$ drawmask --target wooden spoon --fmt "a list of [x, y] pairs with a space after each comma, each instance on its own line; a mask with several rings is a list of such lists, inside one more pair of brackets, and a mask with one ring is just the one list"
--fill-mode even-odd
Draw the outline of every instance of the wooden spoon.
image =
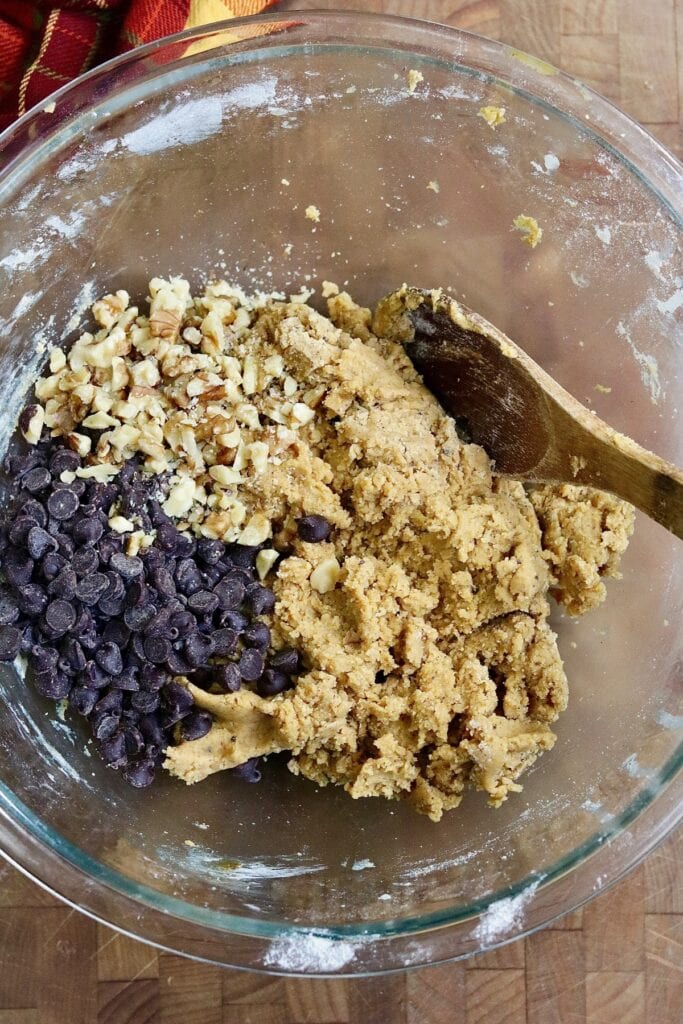
[[398, 336], [425, 383], [455, 420], [463, 424], [472, 440], [484, 447], [494, 461], [498, 473], [528, 481], [563, 482], [589, 486], [611, 492], [629, 502], [679, 537], [683, 539], [683, 472], [606, 424], [569, 394], [509, 338], [482, 317], [437, 289], [431, 292], [406, 286], [382, 299], [376, 314], [381, 331]]

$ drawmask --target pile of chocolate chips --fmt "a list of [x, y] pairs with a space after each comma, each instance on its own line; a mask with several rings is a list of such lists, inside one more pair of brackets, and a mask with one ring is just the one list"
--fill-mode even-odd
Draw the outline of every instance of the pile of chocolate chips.
[[[101, 758], [135, 787], [149, 786], [170, 742], [202, 738], [211, 727], [212, 715], [196, 707], [189, 691], [172, 678], [180, 675], [213, 692], [236, 692], [244, 682], [253, 683], [261, 696], [272, 696], [292, 686], [301, 664], [297, 651], [289, 649], [270, 654], [271, 632], [261, 617], [273, 612], [275, 595], [258, 580], [254, 565], [258, 548], [194, 538], [178, 530], [162, 509], [159, 479], [143, 475], [133, 460], [108, 484], [71, 477], [81, 465], [80, 457], [57, 441], [48, 438], [25, 454], [9, 455], [5, 461], [10, 493], [0, 533], [0, 661], [11, 662], [21, 653], [26, 656], [35, 688], [45, 697], [66, 703], [88, 721]], [[119, 514], [133, 520], [146, 533], [157, 531], [154, 543], [135, 556], [126, 555], [126, 537], [109, 529], [108, 514], [115, 503]], [[234, 771], [252, 782], [260, 777], [255, 762]]]

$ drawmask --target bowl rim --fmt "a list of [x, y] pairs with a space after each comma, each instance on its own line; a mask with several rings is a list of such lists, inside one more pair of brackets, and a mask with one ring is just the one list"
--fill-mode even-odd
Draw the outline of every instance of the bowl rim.
[[[674, 777], [683, 762], [682, 748], [616, 820], [548, 871], [486, 897], [464, 910], [331, 929], [282, 921], [264, 922], [211, 911], [211, 921], [201, 919], [194, 904], [163, 896], [82, 855], [66, 841], [48, 841], [40, 836], [40, 820], [0, 784], [0, 835], [4, 856], [41, 886], [92, 917], [157, 947], [206, 961], [274, 973], [325, 976], [380, 973], [444, 962], [498, 946], [530, 933], [579, 906], [633, 869], [676, 825], [683, 815], [683, 776]], [[519, 63], [513, 88], [535, 102], [547, 102], [556, 114], [568, 115], [552, 101], [558, 86], [571, 86], [600, 111], [589, 126], [577, 121], [634, 172], [680, 220], [683, 166], [657, 139], [615, 105], [570, 76], [501, 42], [434, 22], [361, 12], [317, 10], [259, 14], [194, 28], [152, 42], [107, 61], [57, 90], [0, 134], [0, 158], [18, 144], [17, 161], [25, 159], [32, 128], [38, 123], [58, 133], [62, 120], [44, 109], [120, 68], [140, 63], [166, 47], [235, 33], [239, 28], [271, 23], [349, 28], [361, 22], [398, 33], [395, 52], [410, 53], [414, 60], [432, 64], [438, 59], [407, 36], [441, 42], [441, 59], [450, 43], [450, 64], [461, 68], [458, 41], [487, 48], [499, 61], [512, 58]], [[269, 956], [271, 942], [311, 934], [332, 945], [357, 940], [351, 958], [328, 971], [322, 963], [304, 971], [281, 969]], [[476, 930], [479, 917], [499, 901], [524, 898], [526, 914], [523, 926], [504, 929], [484, 946]], [[631, 148], [647, 147], [635, 157], [644, 161], [655, 182], [613, 142], [621, 129], [629, 131]], [[267, 37], [246, 35], [242, 40], [253, 53]], [[0, 170], [0, 181], [12, 171], [13, 158]], [[72, 120], [73, 110], [62, 115], [65, 122]], [[349, 35], [342, 45], [356, 46]], [[376, 50], [371, 37], [364, 48]], [[218, 40], [229, 52], [230, 42]], [[304, 44], [299, 38], [292, 49]]]

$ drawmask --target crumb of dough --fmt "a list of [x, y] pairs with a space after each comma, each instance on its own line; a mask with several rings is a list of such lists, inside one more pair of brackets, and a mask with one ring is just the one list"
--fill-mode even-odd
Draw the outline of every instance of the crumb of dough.
[[340, 290], [338, 285], [332, 282], [326, 280], [322, 282], [322, 286], [321, 293], [324, 298], [329, 298], [339, 294]]
[[513, 221], [513, 226], [523, 234], [523, 242], [534, 249], [541, 241], [543, 234], [543, 230], [534, 218], [520, 213]]
[[420, 83], [424, 81], [424, 75], [419, 71], [415, 69], [411, 69], [408, 71], [407, 78], [408, 90], [409, 94], [413, 94]]
[[49, 102], [42, 108], [44, 113], [51, 114], [55, 112], [56, 108], [56, 101], [53, 100]]
[[281, 184], [284, 186], [288, 186], [291, 184], [290, 183], [289, 179], [285, 178], [282, 178], [281, 180]]
[[612, 390], [612, 387], [600, 384], [596, 384], [593, 389], [600, 393], [605, 394], [611, 394]]
[[440, 191], [440, 186], [437, 180], [430, 180], [427, 185], [427, 189], [432, 191], [438, 194]]
[[498, 126], [506, 122], [506, 108], [491, 105], [481, 107], [478, 112], [478, 116], [484, 119], [493, 130]]
[[309, 205], [305, 211], [305, 217], [308, 219], [317, 223], [320, 221], [320, 210], [314, 205]]
[[582, 456], [572, 455], [569, 459], [570, 466], [573, 477], [576, 478], [581, 470], [587, 466], [587, 460]]
[[[168, 749], [165, 766], [189, 784], [255, 757], [288, 750], [290, 771], [322, 785], [340, 785], [353, 797], [405, 799], [434, 821], [459, 804], [467, 787], [483, 790], [494, 807], [521, 788], [520, 775], [556, 741], [551, 725], [567, 705], [567, 682], [554, 633], [548, 622], [550, 589], [574, 615], [603, 600], [603, 576], [614, 575], [630, 531], [632, 512], [615, 498], [582, 488], [544, 486], [527, 492], [522, 484], [494, 476], [486, 451], [459, 438], [454, 423], [421, 382], [402, 346], [400, 329], [381, 303], [374, 313], [341, 293], [329, 295], [327, 318], [305, 304], [272, 300], [252, 310], [249, 328], [240, 337], [241, 355], [259, 365], [277, 359], [285, 391], [295, 409], [305, 393], [311, 415], [295, 433], [268, 419], [268, 391], [253, 395], [266, 438], [274, 438], [279, 455], [242, 485], [241, 498], [274, 525], [270, 549], [288, 552], [271, 578], [277, 601], [272, 627], [274, 646], [298, 648], [306, 668], [290, 691], [263, 699], [246, 683], [236, 694], [213, 694], [188, 683], [197, 705], [213, 713], [214, 725], [206, 736]], [[328, 539], [316, 544], [302, 542], [295, 527], [300, 516], [323, 515], [333, 528]]]

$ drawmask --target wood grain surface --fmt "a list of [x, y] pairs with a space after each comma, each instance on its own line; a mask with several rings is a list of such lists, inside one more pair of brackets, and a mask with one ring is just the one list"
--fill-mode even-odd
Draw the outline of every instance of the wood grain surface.
[[[214, 968], [165, 954], [121, 936], [57, 902], [12, 869], [0, 863], [0, 1024], [646, 1024], [679, 1024], [683, 1019], [683, 834], [671, 838], [619, 885], [551, 928], [470, 961], [383, 978], [352, 981], [306, 981], [277, 979]], [[283, 9], [334, 7], [378, 11], [427, 18], [495, 37], [548, 59], [601, 91], [638, 119], [679, 156], [683, 153], [683, 0], [312, 0], [289, 0]]]

